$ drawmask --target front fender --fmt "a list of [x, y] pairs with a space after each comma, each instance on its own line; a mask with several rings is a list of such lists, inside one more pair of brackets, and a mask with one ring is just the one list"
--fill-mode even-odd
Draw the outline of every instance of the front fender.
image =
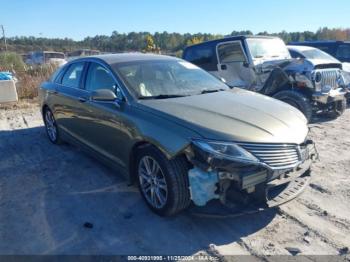
[[130, 154], [133, 154], [135, 148], [138, 145], [147, 143], [156, 146], [159, 150], [163, 152], [166, 157], [170, 159], [180, 154], [190, 145], [192, 138], [200, 138], [201, 136], [194, 131], [186, 127], [172, 121], [165, 117], [134, 107], [133, 112], [130, 117], [129, 128], [132, 137], [131, 141], [128, 145], [128, 150], [129, 154], [126, 154], [124, 160], [128, 167], [130, 164]]

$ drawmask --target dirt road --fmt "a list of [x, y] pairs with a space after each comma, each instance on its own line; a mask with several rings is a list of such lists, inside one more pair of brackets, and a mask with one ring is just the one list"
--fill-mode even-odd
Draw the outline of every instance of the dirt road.
[[[11, 109], [0, 109], [0, 254], [177, 254], [188, 255], [208, 252], [216, 256], [232, 254], [253, 254], [258, 257], [275, 254], [285, 255], [298, 252], [302, 254], [345, 254], [350, 250], [350, 109], [341, 117], [336, 120], [319, 122], [311, 125], [311, 135], [317, 144], [321, 161], [314, 165], [312, 182], [306, 192], [297, 199], [279, 208], [256, 214], [237, 218], [214, 219], [195, 217], [186, 212], [173, 218], [160, 218], [149, 211], [135, 188], [128, 186], [120, 176], [72, 146], [67, 145], [55, 146], [49, 143], [46, 137], [38, 107], [29, 104], [23, 108]], [[93, 223], [93, 228], [83, 227], [86, 222]]]

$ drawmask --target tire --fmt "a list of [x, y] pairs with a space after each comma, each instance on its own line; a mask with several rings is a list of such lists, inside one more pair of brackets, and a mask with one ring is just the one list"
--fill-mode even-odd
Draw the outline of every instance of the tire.
[[[136, 162], [136, 172], [139, 189], [144, 200], [152, 211], [161, 216], [172, 216], [187, 208], [191, 202], [190, 197], [188, 177], [188, 162], [184, 156], [179, 156], [169, 161], [162, 152], [153, 146], [147, 146], [139, 149], [137, 153]], [[149, 171], [156, 171], [154, 172], [147, 172], [146, 164], [147, 160], [149, 164]], [[158, 164], [158, 170], [154, 165], [154, 163]], [[153, 193], [153, 201], [152, 198], [152, 191]], [[152, 190], [152, 185], [154, 189]]]
[[330, 115], [332, 116], [330, 117], [336, 118], [342, 115], [345, 111], [347, 107], [347, 102], [345, 98], [340, 101], [334, 102], [334, 108]]
[[62, 142], [59, 132], [58, 127], [56, 121], [52, 112], [49, 108], [46, 107], [43, 112], [43, 116], [45, 127], [46, 133], [51, 143], [56, 144], [61, 144]]
[[299, 92], [291, 90], [285, 90], [277, 93], [273, 96], [275, 98], [282, 101], [287, 103], [296, 108], [302, 112], [306, 118], [309, 123], [313, 115], [312, 106], [309, 99], [303, 94]]

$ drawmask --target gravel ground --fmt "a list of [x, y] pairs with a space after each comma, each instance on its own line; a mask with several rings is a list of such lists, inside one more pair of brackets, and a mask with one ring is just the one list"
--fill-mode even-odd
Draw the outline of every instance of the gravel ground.
[[335, 120], [320, 119], [317, 123], [311, 125], [311, 136], [315, 140], [320, 156], [320, 161], [314, 165], [312, 182], [305, 192], [297, 199], [278, 208], [255, 214], [234, 218], [204, 218], [192, 216], [189, 211], [172, 218], [160, 218], [148, 210], [135, 187], [129, 185], [116, 173], [100, 164], [76, 148], [68, 145], [58, 146], [51, 145], [46, 137], [38, 107], [28, 103], [15, 107], [0, 108], [0, 254], [173, 254], [191, 255], [207, 253], [216, 256], [238, 254], [254, 254], [257, 258], [268, 255], [288, 255], [297, 253], [307, 255], [326, 255], [349, 254], [350, 242], [350, 186], [349, 182], [350, 168], [350, 109], [343, 116]]

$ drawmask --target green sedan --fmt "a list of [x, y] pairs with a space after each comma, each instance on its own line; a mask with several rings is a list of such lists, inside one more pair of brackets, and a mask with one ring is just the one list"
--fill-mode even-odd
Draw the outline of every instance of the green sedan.
[[178, 58], [150, 54], [127, 53], [123, 54], [103, 55], [76, 59], [66, 64], [54, 73], [52, 77], [40, 87], [41, 108], [48, 137], [53, 144], [67, 142], [76, 144], [98, 159], [125, 175], [129, 182], [137, 184], [146, 203], [156, 213], [164, 216], [173, 215], [187, 208], [192, 203], [196, 206], [206, 206], [213, 202], [217, 202], [225, 208], [246, 205], [247, 201], [258, 201], [269, 207], [282, 204], [292, 199], [305, 189], [310, 178], [310, 166], [317, 157], [313, 142], [307, 138], [308, 132], [307, 121], [301, 112], [285, 103], [262, 95], [237, 88], [229, 88], [225, 83], [194, 65]]

